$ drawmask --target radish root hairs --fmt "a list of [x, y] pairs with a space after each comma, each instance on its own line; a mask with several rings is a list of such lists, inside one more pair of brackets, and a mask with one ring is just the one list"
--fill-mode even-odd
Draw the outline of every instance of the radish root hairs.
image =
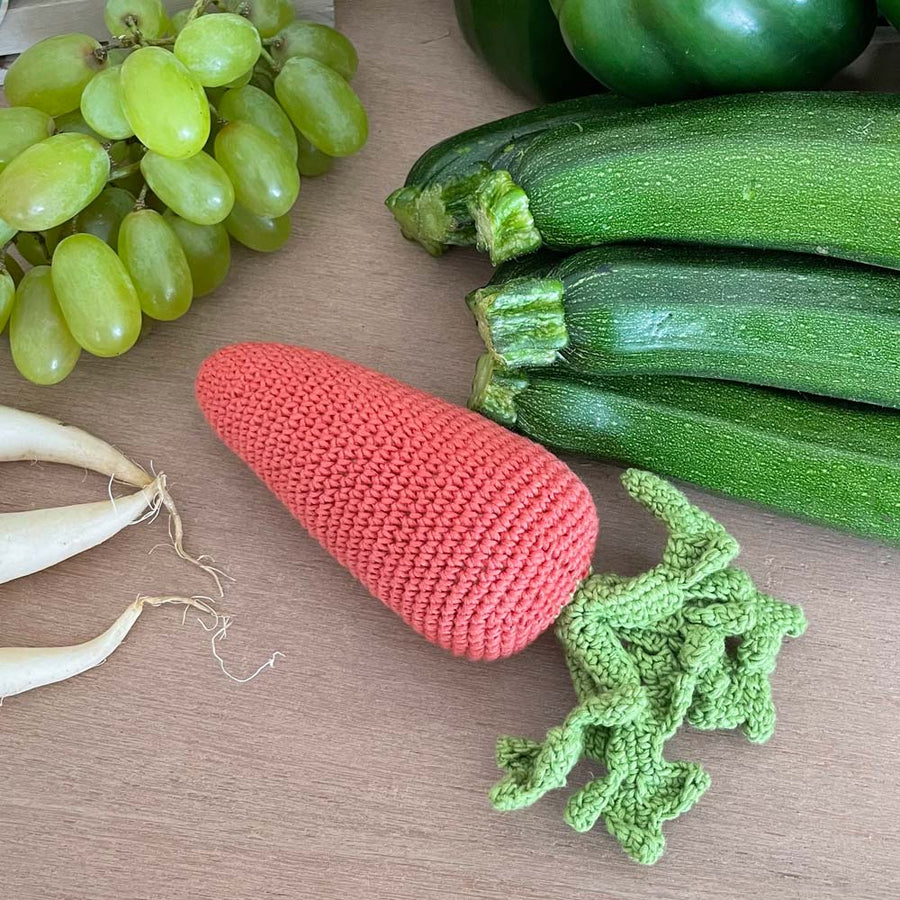
[[[110, 480], [108, 491], [114, 517], [119, 515], [119, 504], [112, 492], [112, 481], [118, 481], [143, 490], [153, 488], [155, 496], [169, 514], [169, 534], [172, 545], [180, 558], [198, 567], [213, 579], [220, 596], [225, 596], [221, 581], [227, 574], [212, 565], [213, 559], [207, 555], [193, 556], [185, 550], [183, 522], [169, 491], [165, 475], [156, 473], [151, 463], [152, 476], [111, 445], [76, 427], [67, 425], [48, 417], [0, 405], [0, 462], [9, 461], [51, 462], [70, 465], [107, 475]], [[36, 561], [50, 560], [36, 567], [20, 566], [17, 574], [3, 578], [3, 566], [0, 560], [0, 583], [46, 568], [109, 538], [120, 529], [116, 529], [100, 540], [88, 544], [84, 540], [72, 542], [73, 549], [54, 559], [51, 555], [35, 554]], [[6, 520], [9, 526], [29, 521], [23, 520]], [[0, 525], [0, 539], [4, 531]]]
[[233, 616], [215, 614], [216, 620], [211, 626], [207, 626], [199, 617], [198, 622], [206, 632], [215, 631], [211, 638], [211, 644], [213, 655], [219, 664], [221, 671], [231, 680], [239, 684], [245, 684], [253, 680], [268, 668], [273, 668], [277, 659], [287, 657], [282, 651], [274, 651], [270, 659], [263, 663], [249, 676], [242, 678], [237, 677], [227, 670], [225, 663], [218, 651], [217, 642], [227, 638], [227, 632], [233, 621]]
[[130, 495], [111, 502], [107, 500], [55, 508], [0, 514], [0, 584], [40, 571], [104, 542], [126, 527], [158, 513], [162, 503], [159, 493], [165, 482], [156, 481]]
[[210, 564], [215, 561], [211, 556], [204, 554], [194, 557], [187, 552], [184, 547], [184, 533], [183, 522], [172, 498], [166, 487], [166, 476], [161, 473], [156, 479], [162, 483], [157, 495], [168, 513], [169, 517], [169, 537], [177, 555], [182, 559], [196, 566], [210, 576], [215, 583], [220, 597], [224, 597], [224, 591], [221, 581], [222, 577], [233, 580], [226, 572]]
[[131, 603], [109, 628], [98, 637], [78, 645], [46, 648], [0, 648], [0, 707], [5, 698], [70, 678], [102, 665], [115, 650], [121, 645], [146, 606], [180, 605], [184, 607], [182, 621], [183, 625], [188, 609], [194, 609], [212, 618], [212, 624], [207, 625], [199, 616], [197, 620], [207, 632], [213, 631], [212, 652], [222, 672], [233, 681], [244, 684], [256, 678], [266, 669], [274, 667], [276, 659], [285, 655], [277, 651], [251, 675], [245, 678], [238, 678], [228, 671], [216, 645], [217, 641], [225, 638], [234, 617], [219, 614], [212, 606], [212, 599], [201, 595], [186, 597], [172, 595], [155, 597], [141, 596]]
[[109, 500], [61, 507], [0, 514], [0, 584], [40, 571], [105, 542], [127, 526], [154, 519], [164, 507], [169, 515], [169, 532], [171, 541], [179, 557], [199, 567], [215, 581], [220, 596], [224, 596], [220, 576], [225, 574], [205, 561], [210, 557], [193, 557], [184, 550], [182, 521], [167, 488], [166, 475], [160, 474], [149, 484], [129, 496], [117, 499], [110, 494]]
[[157, 607], [170, 604], [184, 605], [214, 616], [218, 619], [218, 615], [209, 604], [198, 598], [171, 596], [139, 597], [131, 603], [109, 628], [97, 637], [78, 645], [59, 647], [33, 648], [0, 648], [0, 698], [10, 697], [39, 687], [59, 682], [83, 673], [103, 663], [122, 643], [146, 606]]

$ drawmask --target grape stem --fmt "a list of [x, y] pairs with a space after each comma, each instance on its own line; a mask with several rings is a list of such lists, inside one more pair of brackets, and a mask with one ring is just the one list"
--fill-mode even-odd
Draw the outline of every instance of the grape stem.
[[215, 0], [195, 0], [195, 1], [187, 17], [185, 24], [189, 23], [205, 13], [206, 10]]
[[135, 34], [125, 34], [115, 37], [108, 42], [103, 49], [104, 54], [109, 50], [113, 49], [149, 46], [172, 46], [175, 42], [175, 38], [146, 39], [141, 36], [140, 31]]
[[264, 47], [270, 47], [272, 46], [280, 48], [283, 43], [283, 39], [277, 35], [272, 37], [263, 39], [261, 42]]
[[265, 60], [274, 73], [280, 72], [281, 67], [275, 60], [267, 50], [263, 47], [260, 53], [260, 58]]
[[207, 100], [211, 115], [214, 120], [221, 125], [224, 125], [228, 123], [228, 120], [223, 117], [219, 112], [214, 104], [207, 98]]
[[136, 200], [134, 209], [137, 211], [142, 210], [146, 208], [146, 197], [148, 190], [148, 184], [144, 183]]

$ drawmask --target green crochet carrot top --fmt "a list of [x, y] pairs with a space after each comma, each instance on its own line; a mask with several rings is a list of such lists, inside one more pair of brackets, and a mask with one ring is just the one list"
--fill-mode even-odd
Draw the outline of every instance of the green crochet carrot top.
[[550, 730], [543, 743], [507, 736], [498, 740], [497, 761], [507, 774], [491, 791], [491, 802], [499, 810], [519, 809], [533, 804], [549, 790], [564, 787], [569, 774], [582, 757], [603, 765], [604, 773], [572, 794], [566, 806], [565, 821], [579, 832], [589, 831], [601, 817], [628, 854], [640, 863], [653, 864], [666, 847], [661, 824], [688, 810], [710, 786], [709, 774], [697, 763], [664, 759], [665, 744], [685, 721], [699, 729], [741, 729], [752, 742], [765, 742], [773, 732], [776, 717], [769, 682], [783, 638], [800, 636], [806, 625], [801, 609], [760, 593], [744, 571], [731, 565], [740, 551], [737, 542], [713, 519], [667, 482], [649, 473], [630, 469], [622, 478], [628, 493], [666, 525], [670, 535], [660, 564], [642, 576], [590, 575], [561, 614], [556, 626], [579, 702], [562, 724]]

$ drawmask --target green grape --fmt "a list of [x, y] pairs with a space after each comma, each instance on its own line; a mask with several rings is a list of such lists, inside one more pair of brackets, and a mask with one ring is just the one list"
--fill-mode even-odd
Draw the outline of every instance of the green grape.
[[[222, 87], [210, 88], [206, 88], [205, 91], [209, 102], [215, 109], [217, 112], [219, 102], [224, 95], [228, 91], [228, 86], [220, 86]], [[211, 116], [211, 124], [214, 126], [216, 122], [216, 116], [213, 112]]]
[[112, 164], [115, 166], [122, 166], [130, 163], [131, 145], [126, 141], [117, 141], [109, 146], [107, 151]]
[[151, 191], [148, 191], [145, 196], [144, 203], [146, 207], [154, 210], [162, 214], [168, 209], [167, 205], [155, 194]]
[[43, 238], [51, 259], [54, 252], [59, 243], [65, 235], [72, 233], [70, 221], [57, 226], [44, 230], [41, 234]]
[[144, 153], [144, 147], [139, 142], [116, 142], [108, 151], [113, 164], [113, 170], [110, 177], [111, 182], [137, 197], [144, 185], [144, 179], [138, 167], [129, 172], [134, 163], [139, 163]]
[[24, 273], [21, 267], [15, 258], [8, 254], [6, 254], [3, 259], [3, 266], [13, 279], [14, 283], [17, 285], [21, 282]]
[[215, 225], [197, 225], [179, 217], [170, 210], [164, 214], [164, 218], [172, 228], [179, 240], [185, 253], [192, 278], [194, 298], [198, 298], [212, 292], [224, 281], [229, 272], [231, 258], [229, 236], [224, 225], [220, 223]]
[[165, 32], [168, 21], [166, 12], [160, 0], [107, 0], [104, 12], [104, 23], [112, 36], [131, 34], [138, 30], [143, 38], [153, 40], [160, 38]]
[[341, 157], [352, 155], [363, 147], [368, 137], [368, 121], [366, 113], [356, 94], [344, 78], [332, 69], [313, 59], [296, 57], [287, 60], [275, 81], [276, 97], [299, 131], [306, 136], [315, 147], [330, 156]]
[[316, 148], [306, 137], [297, 132], [298, 154], [297, 162], [298, 170], [301, 176], [314, 177], [325, 174], [331, 170], [334, 163], [334, 159]]
[[214, 154], [215, 139], [219, 131], [224, 123], [214, 116], [211, 120], [210, 133], [207, 141], [203, 148], [202, 152], [209, 156], [213, 156]]
[[79, 108], [68, 113], [55, 117], [56, 131], [59, 133], [79, 133], [91, 137], [100, 143], [104, 143], [104, 138], [93, 130], [85, 121]]
[[129, 214], [122, 223], [118, 245], [118, 253], [136, 288], [142, 312], [147, 316], [168, 322], [179, 318], [190, 308], [193, 292], [190, 268], [183, 248], [171, 226], [157, 211], [144, 209]]
[[192, 156], [203, 148], [209, 134], [210, 120], [208, 101], [202, 88], [174, 55], [159, 47], [142, 47], [130, 55], [123, 65], [121, 76], [124, 111], [141, 143], [160, 154], [178, 159]]
[[214, 158], [203, 152], [183, 160], [172, 160], [148, 150], [141, 162], [141, 170], [151, 190], [178, 215], [196, 224], [210, 225], [223, 221], [230, 212], [234, 203], [235, 193], [228, 176], [222, 167]]
[[288, 152], [271, 134], [248, 122], [234, 120], [219, 131], [215, 143], [215, 155], [233, 184], [236, 201], [257, 215], [276, 217], [286, 214], [296, 201], [300, 186], [299, 174]]
[[120, 48], [115, 48], [107, 49], [106, 54], [108, 66], [120, 66], [131, 53], [134, 48], [132, 47], [122, 47]]
[[123, 140], [133, 135], [133, 131], [122, 106], [121, 77], [121, 66], [113, 66], [96, 75], [87, 86], [82, 94], [80, 107], [82, 115], [87, 125], [104, 138]]
[[254, 73], [254, 69], [250, 68], [242, 75], [225, 85], [226, 88], [239, 88], [244, 86], [250, 82]]
[[154, 330], [156, 325], [156, 320], [153, 319], [146, 315], [143, 315], [141, 332], [136, 343], [140, 344], [150, 336]]
[[49, 265], [51, 254], [45, 244], [41, 232], [20, 232], [15, 236], [14, 245], [20, 257], [30, 266]]
[[175, 55], [201, 84], [207, 87], [222, 86], [240, 77], [253, 68], [260, 55], [261, 45], [259, 32], [246, 18], [229, 13], [203, 16], [187, 24], [179, 34], [175, 42], [174, 51]]
[[20, 256], [29, 264], [33, 266], [48, 265], [52, 256], [40, 232], [19, 232], [15, 239], [15, 246]]
[[126, 176], [118, 178], [114, 181], [114, 185], [120, 188], [135, 197], [139, 195], [145, 184], [144, 179], [139, 170]]
[[75, 133], [54, 135], [28, 148], [16, 157], [0, 174], [0, 217], [18, 230], [37, 231], [54, 227], [73, 217], [100, 193], [109, 175], [109, 159], [102, 146], [90, 137]]
[[17, 233], [17, 229], [10, 225], [0, 217], [0, 247], [1, 247], [8, 243]]
[[16, 156], [30, 146], [52, 135], [55, 130], [53, 119], [41, 110], [29, 107], [0, 108], [0, 172]]
[[16, 249], [22, 258], [32, 266], [49, 265], [55, 249], [59, 242], [63, 230], [69, 222], [44, 231], [36, 232], [19, 232], [16, 237], [15, 242]]
[[274, 79], [274, 74], [266, 61], [261, 60], [254, 68], [251, 78], [249, 83], [262, 90], [273, 98], [275, 94]]
[[228, 232], [235, 240], [254, 251], [267, 253], [281, 249], [291, 236], [291, 220], [288, 214], [276, 218], [257, 216], [237, 203], [229, 216], [225, 221], [225, 226]]
[[226, 0], [225, 6], [231, 12], [246, 16], [256, 28], [261, 38], [270, 38], [289, 24], [295, 18], [295, 10], [290, 0]]
[[9, 319], [12, 309], [16, 293], [16, 284], [12, 274], [7, 271], [5, 265], [0, 270], [0, 334], [4, 330]]
[[276, 35], [277, 42], [270, 49], [271, 54], [279, 65], [293, 57], [310, 57], [333, 69], [348, 81], [352, 80], [358, 69], [358, 55], [353, 45], [348, 38], [335, 29], [320, 23], [300, 20], [292, 22]]
[[219, 104], [221, 100], [229, 90], [241, 88], [250, 81], [254, 70], [250, 70], [246, 75], [226, 85], [214, 88], [210, 87], [205, 89], [208, 98], [211, 105], [212, 115], [212, 127], [219, 126], [225, 123], [218, 109]]
[[237, 120], [250, 122], [273, 136], [286, 149], [293, 159], [297, 160], [297, 141], [296, 132], [289, 118], [276, 101], [262, 90], [251, 85], [247, 85], [240, 88], [227, 91], [218, 103], [219, 116], [227, 120]]
[[191, 7], [187, 7], [174, 13], [170, 20], [171, 28], [171, 33], [178, 35], [187, 23], [188, 18], [191, 12]]
[[20, 55], [7, 72], [3, 89], [10, 106], [30, 106], [41, 110], [54, 117], [78, 108], [83, 89], [95, 74], [105, 67], [105, 57], [99, 43], [88, 35], [75, 33], [47, 38], [35, 44]]
[[89, 234], [75, 234], [61, 241], [54, 254], [51, 269], [54, 290], [72, 335], [81, 347], [94, 355], [104, 357], [118, 356], [131, 348], [137, 339], [141, 326], [141, 310], [137, 292], [122, 262], [113, 250], [99, 238]]
[[52, 284], [51, 269], [45, 265], [30, 269], [18, 287], [10, 321], [10, 344], [13, 360], [20, 373], [29, 380], [40, 385], [51, 385], [61, 382], [72, 372], [81, 354], [81, 348], [73, 337], [65, 321]]
[[15, 240], [15, 245], [18, 252], [23, 259], [32, 266], [48, 265], [52, 257], [52, 250], [43, 232], [19, 232]]
[[94, 235], [113, 248], [117, 247], [119, 232], [123, 220], [135, 207], [135, 198], [129, 191], [117, 186], [107, 186], [94, 201], [75, 217], [75, 231]]

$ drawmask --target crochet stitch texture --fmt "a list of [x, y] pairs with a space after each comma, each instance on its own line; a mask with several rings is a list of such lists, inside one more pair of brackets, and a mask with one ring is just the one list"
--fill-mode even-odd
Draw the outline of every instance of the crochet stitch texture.
[[662, 855], [665, 845], [661, 824], [689, 809], [709, 787], [709, 776], [697, 763], [665, 760], [663, 748], [685, 719], [700, 729], [741, 728], [751, 741], [765, 742], [774, 730], [775, 714], [769, 681], [784, 636], [798, 637], [806, 627], [802, 610], [758, 592], [746, 572], [729, 565], [739, 552], [738, 544], [714, 519], [694, 506], [670, 484], [649, 473], [630, 470], [622, 478], [631, 496], [665, 523], [671, 533], [660, 565], [639, 577], [589, 576], [559, 618], [556, 633], [563, 646], [579, 702], [561, 726], [551, 729], [543, 743], [505, 736], [498, 742], [497, 761], [508, 774], [492, 790], [491, 799], [497, 809], [508, 810], [529, 806], [550, 790], [565, 786], [568, 774], [583, 756], [600, 763], [606, 772], [577, 791], [568, 801], [564, 818], [577, 831], [589, 831], [602, 816], [609, 830], [635, 860], [650, 865]]
[[597, 535], [596, 511], [588, 490], [569, 468], [543, 448], [472, 413], [352, 363], [316, 351], [274, 344], [241, 344], [221, 349], [202, 364], [195, 390], [203, 412], [224, 443], [245, 460], [308, 531], [373, 593], [427, 639], [459, 656], [490, 660], [517, 653], [550, 626], [588, 573]]

